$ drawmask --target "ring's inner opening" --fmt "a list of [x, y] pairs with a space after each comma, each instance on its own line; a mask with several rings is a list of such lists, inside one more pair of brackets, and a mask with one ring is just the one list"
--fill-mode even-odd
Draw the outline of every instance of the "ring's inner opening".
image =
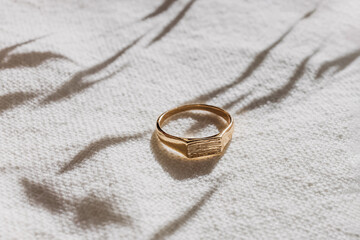
[[210, 136], [215, 135], [224, 130], [228, 125], [227, 121], [223, 118], [218, 115], [208, 111], [204, 110], [189, 110], [177, 113], [170, 117], [165, 120], [161, 127], [165, 132], [174, 136], [189, 138], [201, 138]]

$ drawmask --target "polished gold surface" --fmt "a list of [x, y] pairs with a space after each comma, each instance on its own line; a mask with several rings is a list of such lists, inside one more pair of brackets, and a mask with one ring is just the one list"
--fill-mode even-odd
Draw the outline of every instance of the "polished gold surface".
[[[197, 158], [210, 156], [215, 155], [220, 155], [223, 151], [231, 139], [234, 127], [233, 119], [229, 113], [222, 109], [214, 106], [203, 104], [189, 104], [191, 105], [186, 105], [175, 108], [160, 115], [157, 121], [157, 135], [160, 140], [165, 144], [175, 150], [181, 153], [189, 158]], [[221, 117], [226, 121], [228, 125], [224, 130], [217, 134], [212, 136], [201, 138], [186, 138], [174, 136], [169, 134], [162, 130], [162, 126], [165, 121], [172, 116], [181, 112], [188, 111], [191, 110], [202, 110], [211, 112]]]

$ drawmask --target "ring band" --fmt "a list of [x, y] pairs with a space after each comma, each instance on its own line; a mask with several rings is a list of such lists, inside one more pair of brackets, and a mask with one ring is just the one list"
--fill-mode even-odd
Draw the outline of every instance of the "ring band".
[[[160, 140], [165, 144], [175, 150], [181, 153], [189, 158], [195, 158], [221, 154], [231, 139], [234, 128], [233, 118], [231, 116], [228, 112], [218, 107], [213, 106], [204, 104], [191, 104], [178, 107], [161, 114], [157, 120], [157, 135]], [[221, 132], [215, 135], [207, 137], [201, 138], [184, 138], [171, 135], [163, 131], [161, 127], [165, 121], [165, 120], [178, 113], [183, 112], [189, 110], [204, 110], [215, 114], [223, 118], [227, 123], [227, 127]]]

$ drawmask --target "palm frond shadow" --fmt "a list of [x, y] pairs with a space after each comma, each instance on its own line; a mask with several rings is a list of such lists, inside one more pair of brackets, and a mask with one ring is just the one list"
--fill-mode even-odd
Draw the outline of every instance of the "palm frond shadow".
[[91, 194], [82, 199], [77, 200], [73, 199], [67, 199], [45, 184], [33, 182], [25, 178], [22, 178], [21, 183], [24, 189], [25, 195], [28, 199], [30, 203], [43, 208], [54, 214], [60, 214], [69, 210], [75, 210], [74, 215], [75, 215], [73, 220], [75, 224], [82, 228], [87, 229], [95, 228], [106, 224], [113, 223], [125, 226], [132, 224], [132, 219], [128, 215], [121, 213], [117, 213], [112, 205], [107, 201], [103, 199], [99, 199], [96, 195]]
[[152, 240], [156, 240], [165, 239], [173, 234], [177, 231], [183, 226], [193, 217], [197, 214], [202, 207], [210, 200], [213, 195], [218, 189], [220, 184], [216, 183], [213, 187], [200, 198], [195, 204], [190, 207], [182, 214], [178, 217], [167, 224], [155, 233], [150, 239]]
[[54, 53], [49, 51], [45, 52], [30, 51], [32, 52], [13, 54], [9, 56], [7, 61], [2, 63], [0, 63], [0, 69], [14, 68], [23, 67], [36, 67], [40, 65], [46, 61], [54, 59], [61, 59], [69, 61], [71, 61], [70, 59], [60, 54]]
[[76, 167], [82, 163], [87, 159], [94, 155], [100, 151], [108, 147], [112, 146], [128, 141], [128, 140], [141, 138], [146, 133], [140, 133], [138, 134], [126, 136], [112, 137], [105, 137], [98, 140], [90, 144], [77, 154], [75, 155], [71, 161], [66, 164], [59, 170], [58, 174], [62, 174], [69, 171], [73, 170]]
[[253, 92], [251, 91], [245, 94], [241, 95], [230, 102], [224, 105], [223, 107], [224, 109], [228, 109], [232, 107], [239, 102], [241, 102], [243, 100]]
[[36, 183], [24, 178], [21, 181], [22, 186], [24, 187], [25, 193], [28, 198], [31, 202], [44, 208], [50, 211], [50, 212], [57, 213], [62, 212], [65, 208], [65, 201], [54, 191], [45, 185], [38, 183]]
[[117, 71], [108, 75], [102, 78], [88, 82], [82, 81], [87, 77], [93, 75], [103, 70], [109, 65], [114, 62], [120, 57], [133, 47], [143, 36], [141, 36], [122, 49], [117, 52], [112, 56], [101, 62], [91, 67], [84, 70], [78, 72], [71, 77], [71, 79], [66, 82], [61, 86], [53, 93], [46, 97], [40, 104], [48, 104], [55, 101], [58, 101], [71, 96], [80, 92], [93, 85], [109, 78], [113, 76], [117, 73], [123, 70], [128, 64], [125, 65]]
[[333, 73], [337, 73], [344, 70], [347, 67], [359, 57], [360, 57], [360, 49], [358, 49], [341, 57], [340, 57], [333, 60], [327, 61], [326, 62], [322, 64], [317, 73], [316, 76], [317, 79], [322, 77], [325, 72], [332, 68], [336, 68], [335, 72]]
[[14, 92], [16, 93], [11, 93], [1, 96], [0, 97], [0, 113], [9, 109], [11, 109], [31, 99], [35, 98], [38, 94], [34, 92]]
[[162, 4], [155, 9], [155, 10], [144, 17], [143, 16], [142, 21], [155, 17], [164, 12], [172, 6], [177, 0], [164, 0]]
[[273, 49], [277, 46], [284, 40], [286, 36], [290, 34], [299, 23], [303, 20], [308, 18], [313, 15], [316, 10], [316, 8], [305, 14], [298, 20], [287, 29], [278, 39], [255, 56], [252, 62], [248, 66], [245, 70], [240, 76], [230, 83], [224, 86], [218, 88], [205, 94], [199, 96], [188, 102], [206, 102], [212, 99], [225, 92], [231, 88], [241, 83], [251, 76], [262, 64], [269, 55]]
[[131, 220], [130, 216], [124, 214], [116, 213], [112, 205], [108, 202], [103, 200], [104, 199], [99, 199], [95, 196], [89, 196], [76, 203], [75, 204], [76, 217], [74, 220], [76, 224], [85, 229], [98, 227], [110, 223], [119, 224], [125, 226], [132, 224], [132, 220]]
[[16, 68], [21, 67], [36, 67], [40, 65], [46, 61], [54, 59], [61, 59], [69, 61], [73, 61], [66, 57], [66, 56], [48, 51], [44, 52], [33, 51], [24, 53], [12, 54], [10, 53], [17, 48], [35, 41], [43, 37], [38, 38], [33, 39], [26, 41], [10, 46], [0, 50], [0, 69]]
[[39, 39], [41, 38], [35, 38], [33, 39], [29, 39], [31, 40], [26, 41], [16, 44], [13, 45], [2, 49], [1, 51], [0, 49], [0, 61], [2, 62], [9, 53], [17, 48], [22, 46], [33, 42], [38, 40]]
[[185, 15], [194, 3], [197, 0], [190, 0], [178, 14], [175, 18], [168, 23], [157, 36], [152, 39], [148, 45], [148, 47], [160, 40], [172, 30], [180, 21]]
[[295, 85], [305, 73], [306, 67], [308, 63], [311, 59], [320, 49], [318, 49], [309, 55], [310, 56], [305, 57], [295, 70], [293, 74], [289, 79], [287, 83], [280, 88], [266, 96], [256, 99], [237, 112], [237, 114], [239, 114], [245, 111], [247, 111], [252, 110], [270, 102], [272, 103], [276, 103], [281, 101], [287, 97], [293, 89]]

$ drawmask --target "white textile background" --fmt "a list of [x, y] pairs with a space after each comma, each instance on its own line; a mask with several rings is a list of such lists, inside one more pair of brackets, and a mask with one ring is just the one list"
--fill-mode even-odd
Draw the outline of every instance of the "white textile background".
[[[302, 1], [193, 0], [81, 1], [1, 0], [0, 5], [0, 194], [0, 239], [360, 239], [360, 162], [358, 134], [355, 126], [360, 100], [360, 2], [356, 0]], [[159, 145], [153, 133], [156, 119], [162, 112], [188, 102], [202, 102], [225, 108], [235, 117], [235, 131], [231, 143], [222, 158], [199, 162], [187, 161]], [[199, 116], [180, 118], [171, 130], [206, 134], [215, 129], [213, 125], [200, 124]]]

